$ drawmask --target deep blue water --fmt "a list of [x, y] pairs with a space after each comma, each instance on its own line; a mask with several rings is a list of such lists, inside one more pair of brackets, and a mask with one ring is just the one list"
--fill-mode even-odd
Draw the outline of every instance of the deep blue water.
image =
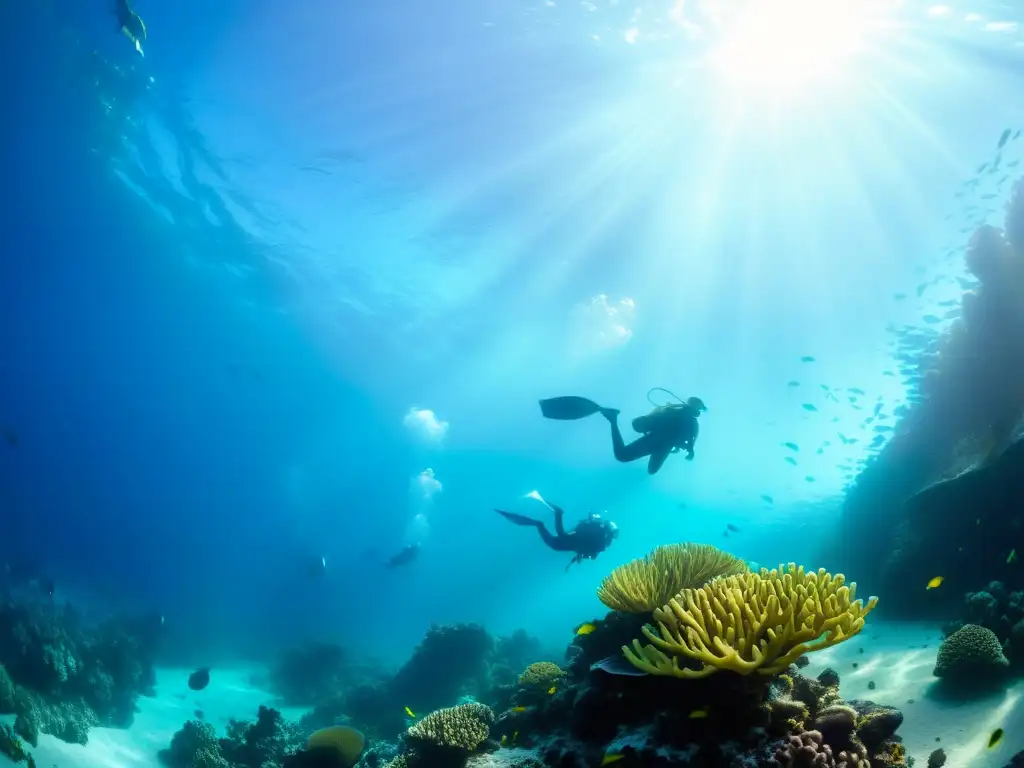
[[[893, 302], [923, 279], [963, 273], [943, 249], [964, 240], [954, 189], [991, 153], [1004, 126], [1020, 126], [1021, 36], [1013, 29], [984, 35], [959, 18], [935, 33], [922, 7], [907, 8], [903, 35], [847, 80], [780, 107], [748, 93], [731, 113], [712, 76], [695, 67], [703, 50], [660, 22], [668, 7], [647, 6], [648, 23], [628, 8], [501, 2], [364, 4], [345, 9], [328, 2], [136, 3], [150, 30], [143, 59], [118, 35], [103, 1], [25, 0], [0, 7], [3, 83], [0, 422], [18, 436], [0, 455], [3, 556], [39, 560], [62, 596], [104, 609], [157, 610], [167, 617], [172, 652], [190, 660], [256, 655], [305, 637], [328, 636], [385, 653], [404, 653], [432, 621], [479, 620], [500, 633], [520, 626], [554, 639], [598, 607], [592, 590], [609, 568], [669, 540], [711, 541], [758, 562], [814, 560], [865, 457], [865, 444], [832, 448], [837, 430], [856, 430], [858, 417], [829, 389], [856, 386], [892, 413], [913, 388], [893, 376], [893, 327], [921, 323], [930, 301]], [[554, 424], [538, 418], [537, 398], [579, 393], [638, 414], [655, 385], [702, 396], [710, 406], [694, 464], [675, 459], [655, 478], [611, 460], [604, 423]], [[523, 495], [535, 488], [576, 516], [606, 509], [623, 534], [603, 559], [563, 572], [565, 560], [493, 514], [493, 507], [532, 508]], [[429, 408], [451, 426], [441, 445], [427, 445], [402, 423], [411, 408]], [[388, 572], [380, 564], [411, 537], [424, 539], [423, 555], [409, 567]], [[444, 488], [428, 502], [414, 479], [429, 466]], [[780, 462], [790, 441], [802, 447], [799, 469]], [[323, 555], [327, 578], [310, 580], [305, 564]], [[639, 45], [620, 41], [639, 23]], [[726, 520], [742, 531], [722, 540]], [[408, 529], [417, 513], [429, 530]]]

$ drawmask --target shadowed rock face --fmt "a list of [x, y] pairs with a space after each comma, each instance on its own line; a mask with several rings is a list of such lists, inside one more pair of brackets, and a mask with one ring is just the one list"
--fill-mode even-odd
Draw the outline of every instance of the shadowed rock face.
[[[1017, 553], [1024, 556], [1024, 439], [1010, 446], [1000, 457], [990, 464], [928, 487], [909, 498], [890, 525], [896, 527], [895, 541], [882, 569], [879, 591], [886, 595], [886, 608], [906, 617], [957, 615], [965, 592], [981, 589], [991, 581], [1003, 581], [1010, 590], [1024, 588], [1024, 578], [1014, 560]], [[943, 576], [945, 580], [940, 590], [926, 590], [925, 586], [934, 576]]]

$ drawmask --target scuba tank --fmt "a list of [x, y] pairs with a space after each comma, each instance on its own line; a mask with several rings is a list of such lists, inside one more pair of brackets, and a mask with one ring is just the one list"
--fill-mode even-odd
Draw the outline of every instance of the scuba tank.
[[[682, 410], [693, 409], [689, 404], [667, 389], [656, 387], [648, 391], [647, 396], [648, 401], [655, 407], [650, 413], [633, 419], [632, 424], [634, 430], [639, 433], [646, 434], [656, 429], [659, 425], [671, 420]], [[665, 392], [677, 401], [660, 404], [654, 402], [651, 396], [656, 391]]]
[[669, 416], [673, 412], [685, 407], [684, 405], [674, 404], [665, 404], [657, 407], [649, 413], [645, 415], [637, 417], [632, 421], [633, 428], [636, 432], [646, 434], [654, 430], [663, 419]]

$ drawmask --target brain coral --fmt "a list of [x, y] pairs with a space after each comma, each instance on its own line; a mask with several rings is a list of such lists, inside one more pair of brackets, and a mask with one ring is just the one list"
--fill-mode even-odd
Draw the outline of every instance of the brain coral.
[[957, 678], [962, 679], [981, 674], [991, 674], [1002, 670], [1009, 666], [1009, 661], [1003, 653], [999, 640], [991, 630], [974, 624], [967, 624], [945, 639], [939, 647], [934, 675], [941, 678]]

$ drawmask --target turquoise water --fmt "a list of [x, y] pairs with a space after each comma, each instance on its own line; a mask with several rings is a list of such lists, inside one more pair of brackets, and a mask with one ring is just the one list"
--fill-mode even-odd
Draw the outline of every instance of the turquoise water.
[[[1003, 226], [1022, 151], [1024, 44], [1016, 8], [981, 2], [965, 6], [910, 2], [568, 2], [564, 0], [339, 5], [326, 2], [135, 3], [148, 31], [137, 52], [102, 2], [25, 0], [0, 7], [5, 69], [2, 227], [2, 424], [8, 437], [0, 467], [1, 555], [47, 574], [57, 598], [96, 610], [149, 611], [165, 617], [167, 663], [185, 666], [259, 659], [307, 638], [330, 638], [388, 660], [403, 660], [433, 622], [478, 621], [498, 636], [522, 628], [554, 648], [581, 622], [604, 613], [594, 590], [610, 569], [667, 542], [704, 541], [763, 566], [792, 561], [838, 569], [882, 596], [889, 538], [856, 532], [861, 509], [890, 514], [858, 478], [872, 461], [894, 477], [906, 470], [891, 435], [915, 432], [926, 373], [962, 316], [962, 294], [979, 283], [964, 265], [964, 247], [980, 225]], [[616, 463], [602, 416], [567, 423], [542, 419], [538, 399], [577, 394], [622, 411], [622, 426], [651, 409], [647, 392], [658, 387], [706, 402], [693, 462], [674, 454], [653, 477], [644, 462]], [[616, 522], [620, 534], [604, 554], [564, 570], [569, 558], [492, 511], [549, 516], [530, 491], [564, 508], [571, 525], [593, 510]], [[899, 500], [952, 471], [948, 460], [918, 468]], [[992, 420], [984, 413], [948, 440], [983, 443]], [[414, 562], [389, 570], [382, 563], [408, 545], [420, 545]], [[940, 560], [925, 579], [954, 570]]]

